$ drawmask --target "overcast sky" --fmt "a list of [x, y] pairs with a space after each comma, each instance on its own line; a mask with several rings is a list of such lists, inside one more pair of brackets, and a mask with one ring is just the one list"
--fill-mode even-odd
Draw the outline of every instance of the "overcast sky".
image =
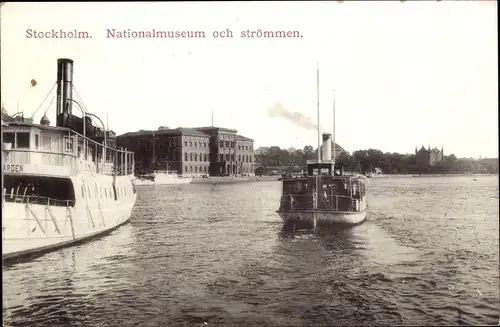
[[[28, 117], [36, 110], [56, 81], [56, 59], [62, 57], [74, 59], [74, 84], [86, 107], [104, 120], [108, 113], [110, 128], [120, 134], [141, 129], [155, 129], [162, 125], [170, 127], [211, 125], [211, 112], [213, 108], [215, 125], [237, 129], [242, 135], [255, 139], [255, 146], [302, 147], [309, 144], [317, 146], [317, 132], [300, 127], [285, 119], [268, 116], [267, 109], [275, 103], [292, 112], [298, 112], [316, 121], [316, 64], [320, 66], [320, 119], [326, 130], [332, 131], [332, 89], [336, 90], [336, 141], [348, 151], [370, 148], [402, 153], [413, 152], [416, 146], [443, 146], [446, 154], [453, 153], [461, 157], [498, 157], [497, 1], [479, 1], [367, 2], [350, 2], [182, 3], [8, 3], [1, 6], [1, 84], [2, 102], [10, 113], [17, 111], [17, 105]], [[107, 29], [153, 30], [170, 31], [204, 30], [206, 39], [107, 39]], [[256, 30], [298, 30], [303, 37], [286, 39], [240, 39], [240, 30]], [[26, 38], [27, 28], [38, 31], [65, 30], [87, 31], [92, 39], [68, 39]], [[233, 30], [234, 38], [213, 39], [212, 30]], [[34, 118], [38, 121], [55, 93], [52, 93]], [[47, 111], [51, 121], [55, 121], [55, 104]], [[38, 85], [30, 87], [30, 79], [36, 79]]]

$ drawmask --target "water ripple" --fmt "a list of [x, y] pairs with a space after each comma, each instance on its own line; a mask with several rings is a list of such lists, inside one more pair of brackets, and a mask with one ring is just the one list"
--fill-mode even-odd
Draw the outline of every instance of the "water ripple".
[[154, 326], [177, 325], [184, 326], [229, 325], [294, 326], [323, 325], [419, 325], [498, 324], [499, 282], [498, 227], [498, 177], [480, 177], [473, 183], [469, 177], [419, 178], [371, 179], [370, 216], [365, 224], [348, 229], [322, 230], [317, 232], [282, 230], [282, 224], [275, 212], [280, 193], [280, 184], [275, 182], [222, 185], [186, 185], [171, 187], [141, 187], [131, 222], [104, 238], [74, 247], [47, 254], [31, 262], [4, 267], [3, 317], [5, 326]]

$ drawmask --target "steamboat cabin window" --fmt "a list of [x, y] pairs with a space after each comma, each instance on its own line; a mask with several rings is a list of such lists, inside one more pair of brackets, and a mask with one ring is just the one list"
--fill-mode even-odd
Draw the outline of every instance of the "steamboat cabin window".
[[30, 133], [28, 132], [17, 132], [16, 135], [16, 148], [24, 148], [29, 149], [30, 147]]
[[11, 132], [4, 132], [2, 138], [3, 143], [10, 143], [12, 148], [15, 148], [15, 133]]
[[35, 134], [35, 149], [38, 149], [39, 147], [40, 140], [40, 136], [39, 134]]
[[73, 153], [73, 148], [74, 150], [73, 143], [73, 139], [71, 137], [65, 136], [64, 139], [64, 148], [66, 153]]

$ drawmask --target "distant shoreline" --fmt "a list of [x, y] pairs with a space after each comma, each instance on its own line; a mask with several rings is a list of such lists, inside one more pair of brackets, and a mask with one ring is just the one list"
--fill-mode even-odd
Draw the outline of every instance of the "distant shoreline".
[[[213, 177], [203, 178], [194, 178], [190, 184], [232, 184], [241, 183], [262, 182], [279, 181], [282, 176], [262, 176], [240, 177], [228, 176], [224, 177], [214, 176]], [[389, 178], [400, 178], [437, 177], [466, 177], [471, 176], [475, 177], [480, 176], [498, 176], [498, 174], [486, 174], [482, 173], [472, 174], [465, 174], [421, 174], [420, 175], [414, 174], [384, 174], [373, 177], [370, 179]]]
[[458, 177], [479, 176], [498, 176], [499, 174], [476, 173], [471, 173], [469, 174], [463, 173], [450, 173], [446, 174], [384, 174], [373, 177], [371, 178], [382, 178], [387, 177], [385, 178], [396, 177]]
[[213, 176], [215, 177], [201, 178], [197, 178], [192, 180], [191, 184], [224, 184], [241, 183], [258, 182], [273, 181], [277, 181], [281, 176], [259, 176], [239, 177], [235, 177], [231, 176], [223, 177]]

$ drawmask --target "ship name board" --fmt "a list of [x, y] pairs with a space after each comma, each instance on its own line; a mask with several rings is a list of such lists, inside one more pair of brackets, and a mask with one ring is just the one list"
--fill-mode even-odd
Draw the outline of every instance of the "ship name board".
[[16, 164], [4, 164], [3, 167], [3, 171], [5, 172], [9, 172], [22, 173], [24, 170], [24, 165]]

